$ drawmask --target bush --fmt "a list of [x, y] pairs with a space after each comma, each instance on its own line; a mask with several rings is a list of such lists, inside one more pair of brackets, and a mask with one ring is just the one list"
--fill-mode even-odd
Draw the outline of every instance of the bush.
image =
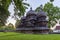
[[0, 32], [7, 32], [14, 31], [16, 29], [14, 27], [8, 26], [4, 26], [0, 28]]

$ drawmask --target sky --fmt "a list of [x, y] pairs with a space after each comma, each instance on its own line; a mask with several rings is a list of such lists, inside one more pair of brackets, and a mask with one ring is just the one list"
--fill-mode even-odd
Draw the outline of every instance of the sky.
[[[29, 8], [28, 6], [28, 9], [27, 8], [25, 14], [28, 10], [29, 11], [30, 8], [31, 6], [33, 10], [40, 6], [42, 4], [43, 5], [47, 3], [48, 2], [50, 1], [48, 0], [26, 0], [28, 1], [23, 1], [25, 2], [31, 5], [30, 6]], [[13, 8], [14, 10], [14, 5], [10, 4], [12, 5], [10, 5], [8, 10], [10, 11], [11, 15], [7, 21], [8, 23], [6, 24], [11, 23], [12, 23], [14, 26], [16, 22], [17, 21], [11, 18], [11, 17], [14, 13]], [[60, 0], [54, 0], [53, 4], [55, 5], [53, 6], [57, 6], [60, 7]]]

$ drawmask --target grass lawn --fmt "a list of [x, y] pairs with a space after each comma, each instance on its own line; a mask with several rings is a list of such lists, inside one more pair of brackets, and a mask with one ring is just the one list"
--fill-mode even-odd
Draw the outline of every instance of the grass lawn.
[[38, 34], [25, 34], [12, 32], [3, 33], [5, 32], [0, 32], [0, 40], [60, 40], [60, 34], [48, 34], [44, 35]]

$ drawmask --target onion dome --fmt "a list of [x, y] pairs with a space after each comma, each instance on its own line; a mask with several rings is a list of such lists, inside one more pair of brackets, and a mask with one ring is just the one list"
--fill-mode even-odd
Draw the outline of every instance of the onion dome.
[[45, 12], [41, 11], [36, 14], [39, 16], [47, 16]]
[[31, 15], [36, 15], [36, 13], [33, 9], [32, 11], [32, 6], [29, 11], [28, 11], [26, 15], [28, 16]]
[[22, 17], [21, 19], [21, 23], [25, 23], [26, 21], [26, 17]]
[[22, 17], [21, 20], [25, 20], [26, 18], [27, 17]]
[[45, 16], [46, 18], [47, 14], [43, 11], [42, 6], [41, 4], [40, 6], [40, 11], [36, 14], [39, 16]]

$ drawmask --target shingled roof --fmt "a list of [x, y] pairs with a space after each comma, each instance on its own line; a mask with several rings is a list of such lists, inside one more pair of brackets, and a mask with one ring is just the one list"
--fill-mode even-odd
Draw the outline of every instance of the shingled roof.
[[36, 16], [36, 13], [33, 9], [32, 11], [32, 6], [29, 11], [28, 11], [26, 15], [35, 14]]
[[39, 16], [47, 16], [47, 15], [44, 11], [40, 11], [36, 14]]

